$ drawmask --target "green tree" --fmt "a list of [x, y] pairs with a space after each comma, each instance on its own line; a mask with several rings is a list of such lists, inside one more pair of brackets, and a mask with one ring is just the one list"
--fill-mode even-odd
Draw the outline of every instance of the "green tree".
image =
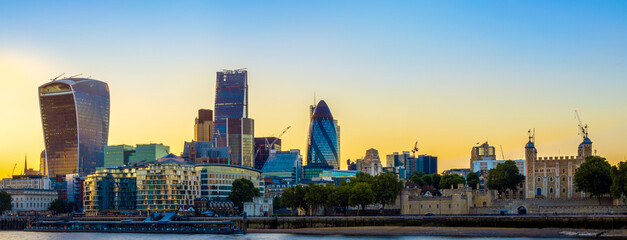
[[610, 188], [610, 191], [613, 198], [618, 199], [624, 196], [624, 201], [627, 201], [627, 161], [625, 162], [620, 162], [615, 166], [613, 166], [611, 172], [612, 184]]
[[232, 201], [236, 207], [243, 211], [243, 203], [252, 201], [254, 197], [260, 196], [259, 189], [254, 187], [254, 184], [250, 180], [243, 178], [233, 180], [231, 192], [227, 198], [227, 200]]
[[313, 211], [324, 205], [328, 197], [325, 186], [317, 184], [310, 183], [305, 187], [306, 191], [304, 198], [304, 200], [309, 206], [309, 210]]
[[350, 183], [355, 184], [364, 182], [372, 185], [374, 183], [375, 179], [372, 175], [366, 173], [360, 172], [356, 175], [356, 177], [350, 180]]
[[467, 185], [471, 187], [473, 189], [477, 189], [477, 185], [480, 183], [480, 179], [478, 174], [474, 172], [469, 172], [466, 177], [466, 181]]
[[347, 209], [349, 206], [349, 200], [351, 193], [351, 188], [352, 188], [351, 184], [343, 180], [336, 188], [332, 196], [335, 200], [336, 201], [338, 206], [342, 208], [343, 210], [344, 215], [346, 215]]
[[441, 175], [437, 173], [432, 173], [434, 174], [430, 174], [433, 180], [432, 186], [435, 187], [439, 187], [441, 179]]
[[376, 176], [374, 181], [373, 190], [375, 194], [375, 202], [381, 204], [383, 210], [387, 204], [394, 204], [398, 195], [403, 189], [403, 182], [398, 180], [396, 174], [388, 172], [389, 173], [383, 173]]
[[497, 190], [499, 194], [503, 194], [508, 189], [515, 191], [518, 189], [518, 185], [524, 181], [524, 175], [520, 174], [515, 162], [511, 160], [508, 160], [503, 163], [499, 164], [493, 169], [489, 170], [487, 178], [487, 188]]
[[374, 203], [375, 199], [375, 194], [370, 183], [364, 182], [360, 182], [351, 187], [351, 193], [349, 199], [349, 205], [354, 206], [360, 206], [362, 211], [364, 210], [367, 205]]
[[420, 178], [423, 183], [422, 187], [428, 187], [433, 186], [434, 182], [433, 176], [431, 174], [428, 174], [424, 175]]
[[48, 210], [52, 211], [54, 213], [67, 213], [71, 211], [71, 204], [69, 203], [65, 200], [56, 199], [51, 202], [51, 203]]
[[278, 210], [282, 208], [284, 206], [281, 203], [281, 196], [275, 196], [273, 199], [273, 210]]
[[304, 188], [300, 185], [295, 185], [297, 186], [286, 188], [282, 194], [281, 199], [281, 204], [290, 208], [293, 215], [295, 211], [299, 209], [297, 208], [302, 208], [306, 211], [307, 211], [308, 207], [304, 208], [303, 207], [307, 205], [305, 204], [304, 203], [304, 198], [305, 192]]
[[330, 209], [333, 214], [334, 210], [334, 209], [339, 203], [336, 192], [338, 187], [336, 186], [332, 183], [329, 183], [324, 186], [325, 190], [326, 197], [324, 204], [323, 204], [325, 208], [325, 216], [326, 214], [326, 209]]
[[599, 204], [601, 203], [600, 199], [602, 195], [610, 193], [610, 188], [612, 184], [611, 171], [611, 165], [607, 162], [605, 158], [597, 156], [588, 156], [575, 172], [574, 180], [575, 186], [578, 191], [582, 191], [590, 194], [591, 197], [595, 196], [599, 199]]
[[465, 179], [461, 176], [456, 174], [449, 174], [443, 176], [440, 182], [439, 189], [451, 189], [455, 188], [456, 189], [458, 188], [458, 184], [463, 184], [465, 183]]
[[4, 212], [12, 209], [12, 198], [10, 194], [9, 194], [5, 191], [0, 191], [0, 214], [1, 216]]
[[411, 181], [415, 184], [422, 187], [425, 184], [423, 180], [422, 182], [422, 176], [426, 175], [425, 174], [424, 172], [418, 171], [414, 171], [410, 177], [410, 181]]

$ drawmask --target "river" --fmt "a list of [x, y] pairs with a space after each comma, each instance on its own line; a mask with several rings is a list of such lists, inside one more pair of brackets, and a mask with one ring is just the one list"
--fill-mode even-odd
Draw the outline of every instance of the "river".
[[[346, 240], [350, 239], [369, 240], [433, 240], [437, 239], [456, 240], [464, 239], [472, 240], [487, 239], [491, 240], [504, 239], [531, 240], [538, 240], [538, 238], [528, 238], [524, 237], [518, 238], [496, 238], [484, 237], [480, 238], [474, 237], [465, 238], [455, 237], [427, 236], [399, 236], [383, 237], [361, 236], [340, 236], [334, 235], [326, 236], [300, 235], [276, 233], [251, 233], [243, 235], [212, 235], [206, 234], [202, 235], [158, 234], [117, 233], [53, 233], [35, 232], [13, 231], [0, 231], [0, 239], [15, 240], [106, 240], [145, 240], [143, 239], [157, 240], [161, 239], [166, 240], [205, 240], [209, 239], [214, 240], [326, 240], [335, 239]], [[545, 239], [564, 239], [562, 238], [542, 238]]]

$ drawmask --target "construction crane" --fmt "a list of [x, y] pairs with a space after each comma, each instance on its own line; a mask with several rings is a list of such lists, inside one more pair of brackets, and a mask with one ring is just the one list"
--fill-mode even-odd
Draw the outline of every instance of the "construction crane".
[[418, 141], [416, 141], [415, 144], [414, 148], [411, 150], [413, 156], [415, 159], [415, 153], [418, 152], [419, 148], [418, 150]]
[[500, 145], [501, 155], [502, 153], [502, 159], [505, 160], [504, 154], [503, 151], [502, 145]]
[[272, 143], [268, 143], [267, 137], [265, 140], [266, 142], [266, 146], [268, 149], [272, 149], [273, 145], [275, 144], [277, 140], [281, 138], [285, 133], [287, 131], [292, 127], [290, 126], [289, 126], [284, 130], [283, 130], [281, 134], [277, 135], [279, 136], [275, 138], [277, 139], [274, 139]]
[[581, 135], [582, 136], [584, 140], [588, 137], [588, 126], [583, 124], [580, 118], [580, 116], [578, 110], [575, 110], [575, 116], [578, 121], [579, 135]]
[[11, 175], [12, 176], [13, 175], [17, 165], [17, 164], [16, 162], [12, 170]]

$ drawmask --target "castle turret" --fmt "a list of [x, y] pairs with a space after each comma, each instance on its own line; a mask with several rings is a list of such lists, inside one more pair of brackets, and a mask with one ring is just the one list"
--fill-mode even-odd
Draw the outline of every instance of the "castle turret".
[[581, 144], [579, 145], [578, 150], [578, 156], [584, 158], [584, 159], [589, 156], [592, 156], [592, 141], [586, 136]]
[[526, 170], [525, 175], [526, 179], [525, 184], [525, 194], [529, 197], [534, 196], [533, 192], [535, 188], [534, 174], [535, 170], [535, 162], [537, 158], [537, 150], [535, 147], [535, 132], [534, 130], [533, 135], [530, 129], [529, 132], [529, 140], [525, 147], [525, 160]]

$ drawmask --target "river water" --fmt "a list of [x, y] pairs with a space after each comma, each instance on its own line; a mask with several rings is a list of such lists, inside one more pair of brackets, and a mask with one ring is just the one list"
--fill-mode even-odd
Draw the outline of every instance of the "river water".
[[[302, 235], [286, 234], [264, 233], [251, 233], [243, 235], [212, 235], [206, 234], [202, 235], [158, 234], [117, 233], [51, 233], [35, 232], [13, 231], [0, 231], [0, 239], [15, 240], [106, 240], [142, 240], [146, 239], [155, 240], [226, 240], [329, 240], [333, 239], [346, 240], [350, 239], [367, 240], [433, 240], [437, 239], [458, 240], [471, 240], [487, 239], [491, 240], [504, 239], [531, 240], [538, 240], [538, 238], [489, 238], [491, 237], [478, 238], [474, 237], [470, 238], [432, 236], [402, 236], [382, 237], [360, 236], [324, 236]], [[542, 238], [546, 240], [552, 238]]]

